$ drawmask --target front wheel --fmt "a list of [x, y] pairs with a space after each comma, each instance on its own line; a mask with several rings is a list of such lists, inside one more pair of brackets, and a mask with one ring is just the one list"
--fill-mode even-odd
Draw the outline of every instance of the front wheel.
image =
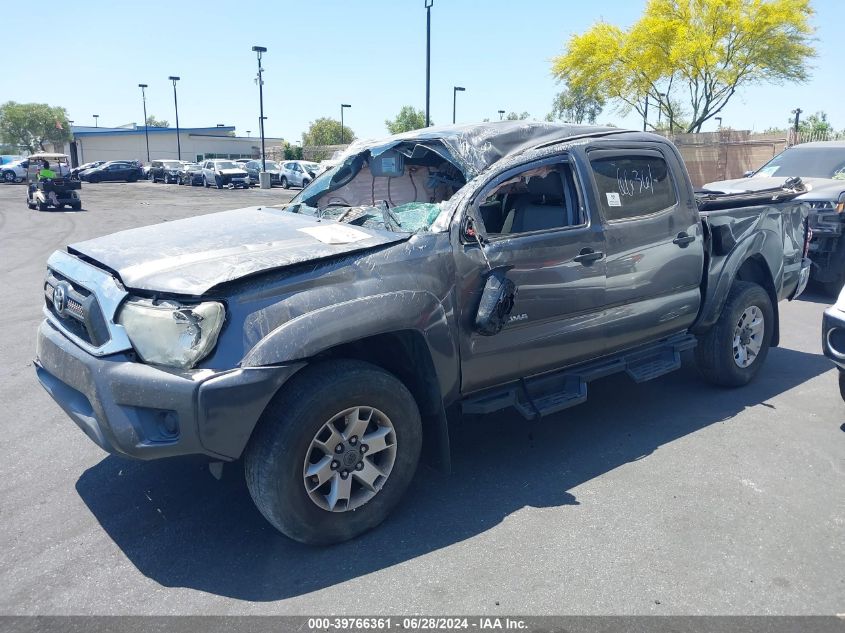
[[8, 170], [3, 173], [3, 178], [4, 182], [9, 183], [14, 183], [18, 180], [14, 171]]
[[725, 305], [719, 318], [706, 334], [700, 337], [696, 351], [696, 359], [699, 371], [705, 379], [717, 385], [733, 387], [746, 385], [755, 377], [768, 354], [774, 327], [774, 310], [768, 293], [759, 285], [742, 281], [735, 281], [730, 291]]
[[282, 176], [280, 180], [280, 184], [283, 189], [288, 189], [289, 185], [286, 177]]
[[206, 177], [207, 176], [203, 176], [203, 185], [205, 188], [209, 188], [210, 186]]
[[369, 363], [349, 359], [315, 364], [301, 371], [288, 383], [265, 410], [246, 451], [245, 469], [248, 488], [257, 507], [272, 525], [292, 539], [308, 544], [332, 544], [353, 538], [381, 523], [398, 503], [411, 481], [418, 463], [422, 439], [420, 415], [415, 400], [404, 384], [391, 374]]

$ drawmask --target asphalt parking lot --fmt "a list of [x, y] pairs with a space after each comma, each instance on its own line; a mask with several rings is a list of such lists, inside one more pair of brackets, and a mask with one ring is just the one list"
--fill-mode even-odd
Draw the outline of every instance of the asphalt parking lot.
[[589, 403], [537, 423], [526, 423], [515, 413], [464, 419], [453, 435], [453, 473], [449, 476], [422, 468], [404, 502], [383, 526], [355, 541], [327, 548], [306, 547], [277, 534], [253, 508], [238, 464], [227, 466], [217, 482], [202, 463], [187, 459], [138, 464], [108, 456], [84, 436], [38, 385], [31, 362], [42, 297], [41, 283], [48, 254], [66, 244], [123, 229], [236, 207], [287, 202], [296, 190], [216, 190], [141, 183], [83, 185], [81, 212], [40, 212], [26, 210], [23, 185], [0, 185], [0, 285], [5, 306], [0, 313], [0, 398], [4, 406], [0, 428], [0, 614], [18, 614], [829, 614], [845, 612], [845, 412], [831, 364], [820, 353], [820, 318], [830, 300], [811, 292], [791, 304], [781, 304], [781, 348], [773, 349], [756, 383], [739, 390], [721, 390], [699, 381], [692, 367], [640, 386], [622, 376], [592, 383]]

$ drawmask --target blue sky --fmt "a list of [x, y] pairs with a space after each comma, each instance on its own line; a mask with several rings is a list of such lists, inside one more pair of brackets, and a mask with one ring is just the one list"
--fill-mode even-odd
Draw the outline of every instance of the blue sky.
[[[182, 78], [178, 85], [180, 122], [183, 127], [228, 124], [257, 136], [258, 104], [254, 43], [268, 47], [264, 58], [266, 135], [298, 139], [310, 121], [322, 116], [339, 117], [340, 102], [350, 103], [344, 120], [361, 137], [385, 136], [384, 121], [408, 103], [423, 109], [425, 100], [425, 12], [423, 0], [327, 0], [243, 2], [204, 0], [197, 2], [104, 2], [87, 0], [55, 5], [42, 13], [28, 2], [7, 2], [3, 6], [4, 60], [0, 81], [0, 101], [41, 102], [64, 106], [75, 123], [93, 125], [92, 114], [99, 113], [101, 126], [143, 121], [139, 83], [147, 83], [147, 112], [174, 123], [171, 74]], [[635, 0], [603, 0], [591, 3], [568, 0], [435, 0], [432, 12], [431, 118], [437, 123], [451, 122], [453, 85], [466, 86], [466, 92], [458, 94], [458, 123], [498, 117], [497, 110], [527, 112], [542, 119], [559, 87], [550, 74], [550, 59], [560, 52], [569, 35], [583, 31], [600, 18], [625, 27], [638, 18], [645, 3]], [[808, 113], [823, 109], [837, 128], [845, 128], [845, 88], [843, 84], [845, 1], [815, 0], [818, 53], [810, 82], [805, 85], [748, 87], [723, 110], [724, 124], [739, 129], [758, 129], [784, 124], [796, 105]], [[56, 56], [50, 44], [38, 45], [38, 55], [28, 58], [25, 51], [32, 33], [61, 47], [68, 72], [32, 73], [36, 57], [55, 67]], [[632, 127], [642, 126], [636, 117], [605, 110], [599, 121]]]

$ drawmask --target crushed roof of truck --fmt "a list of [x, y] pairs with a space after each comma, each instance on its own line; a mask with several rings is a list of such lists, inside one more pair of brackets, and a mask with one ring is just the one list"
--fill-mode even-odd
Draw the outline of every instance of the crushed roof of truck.
[[520, 120], [508, 120], [466, 125], [435, 126], [412, 131], [376, 140], [361, 140], [353, 142], [339, 158], [339, 162], [368, 150], [373, 157], [404, 143], [418, 143], [428, 147], [439, 142], [448, 150], [451, 160], [457, 164], [467, 178], [473, 177], [501, 159], [536, 147], [558, 143], [582, 137], [630, 132], [624, 129], [602, 126], [566, 124]]

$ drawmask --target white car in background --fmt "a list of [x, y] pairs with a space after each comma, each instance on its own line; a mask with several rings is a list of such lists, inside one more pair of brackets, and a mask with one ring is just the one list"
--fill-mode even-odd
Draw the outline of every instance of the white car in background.
[[282, 187], [287, 188], [291, 185], [304, 188], [313, 180], [320, 171], [320, 166], [316, 163], [308, 161], [295, 160], [282, 163], [279, 180]]
[[250, 183], [249, 174], [244, 168], [243, 164], [227, 159], [213, 159], [202, 162], [202, 176], [203, 184], [206, 188], [213, 185], [220, 189], [226, 187], [239, 187], [250, 188]]
[[[4, 183], [12, 183], [23, 182], [26, 178], [29, 162], [27, 158], [22, 160], [0, 165], [0, 177]], [[69, 172], [68, 167], [64, 165], [50, 164], [51, 168], [60, 176], [66, 176]]]
[[0, 174], [4, 183], [14, 183], [23, 181], [26, 176], [28, 161], [24, 160], [5, 164], [0, 167]]

